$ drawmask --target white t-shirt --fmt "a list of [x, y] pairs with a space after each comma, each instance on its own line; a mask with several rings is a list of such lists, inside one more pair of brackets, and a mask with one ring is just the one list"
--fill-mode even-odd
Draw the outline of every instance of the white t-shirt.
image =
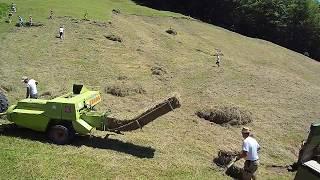
[[38, 94], [37, 93], [36, 81], [34, 79], [30, 79], [27, 84], [27, 88], [29, 88], [31, 96], [32, 95]]
[[247, 152], [247, 155], [246, 160], [249, 160], [254, 161], [259, 159], [258, 154], [258, 150], [260, 147], [260, 146], [256, 140], [250, 136], [246, 138], [243, 142], [242, 150]]
[[64, 28], [59, 28], [59, 32], [63, 32], [62, 33], [64, 32]]

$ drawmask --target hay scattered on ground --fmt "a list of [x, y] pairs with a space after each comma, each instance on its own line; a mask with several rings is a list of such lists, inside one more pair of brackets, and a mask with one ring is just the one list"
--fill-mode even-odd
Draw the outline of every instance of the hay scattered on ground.
[[243, 169], [239, 167], [235, 166], [232, 166], [226, 170], [226, 175], [227, 175], [233, 178], [238, 179], [243, 179], [241, 178], [243, 173]]
[[112, 35], [105, 35], [106, 38], [112, 41], [118, 42], [122, 42], [123, 41], [121, 37], [116, 35], [110, 34]]
[[130, 79], [126, 76], [122, 75], [117, 78], [119, 80], [126, 80]]
[[159, 66], [153, 66], [151, 69], [152, 75], [162, 75], [167, 74], [167, 72], [163, 67]]
[[146, 92], [140, 84], [133, 83], [127, 82], [120, 82], [116, 84], [112, 84], [108, 85], [107, 86], [105, 89], [106, 93], [116, 96], [121, 97], [123, 97], [136, 94], [145, 94]]
[[[92, 21], [91, 20], [89, 24], [101, 27], [107, 27], [107, 23], [103, 22]], [[109, 24], [110, 24], [110, 23], [109, 22]]]
[[1, 85], [0, 88], [0, 93], [1, 91], [6, 92], [10, 92], [14, 90], [14, 87], [11, 85]]
[[112, 12], [114, 14], [120, 14], [122, 12], [118, 9], [113, 9]]
[[[220, 167], [225, 168], [231, 163], [231, 161], [241, 152], [233, 151], [227, 151], [221, 150], [218, 152], [218, 156], [213, 159], [213, 163]], [[234, 165], [233, 165], [226, 170], [226, 174], [231, 177], [238, 179], [243, 176], [242, 175], [243, 169], [238, 167]]]
[[177, 35], [177, 31], [171, 28], [165, 31], [168, 32], [166, 33], [173, 35]]
[[244, 125], [252, 122], [252, 115], [249, 111], [243, 110], [238, 107], [228, 106], [218, 106], [213, 109], [205, 110], [201, 110], [196, 112], [196, 115], [199, 117], [214, 123], [221, 125], [232, 125], [230, 126]]
[[96, 39], [89, 37], [87, 39], [92, 41], [96, 41], [94, 40]]
[[48, 91], [46, 91], [42, 93], [41, 92], [40, 97], [52, 97], [52, 93]]

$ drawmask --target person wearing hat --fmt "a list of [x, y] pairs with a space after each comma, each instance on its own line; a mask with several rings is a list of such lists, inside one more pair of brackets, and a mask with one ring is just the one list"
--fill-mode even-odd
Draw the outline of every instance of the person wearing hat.
[[22, 82], [23, 82], [26, 84], [27, 90], [26, 94], [26, 98], [36, 99], [38, 98], [38, 94], [37, 89], [38, 82], [33, 79], [29, 79], [28, 77], [24, 76], [22, 78]]
[[251, 133], [249, 128], [247, 127], [243, 127], [241, 132], [244, 139], [243, 142], [242, 148], [242, 152], [237, 156], [236, 161], [240, 160], [241, 158], [245, 158], [246, 160], [244, 164], [244, 170], [242, 179], [245, 180], [257, 179], [256, 178], [256, 172], [258, 168], [259, 162], [259, 158], [258, 153], [260, 149], [260, 145], [258, 143], [250, 134]]

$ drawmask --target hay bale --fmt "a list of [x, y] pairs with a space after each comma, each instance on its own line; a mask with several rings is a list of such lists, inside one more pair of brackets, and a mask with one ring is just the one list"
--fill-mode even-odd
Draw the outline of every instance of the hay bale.
[[119, 36], [111, 34], [112, 35], [105, 35], [105, 37], [109, 40], [117, 42], [122, 42], [122, 38]]
[[233, 126], [244, 125], [252, 122], [252, 115], [249, 111], [243, 110], [238, 107], [228, 106], [219, 106], [212, 109], [196, 111], [196, 115], [199, 117], [214, 123], [221, 125], [229, 125]]

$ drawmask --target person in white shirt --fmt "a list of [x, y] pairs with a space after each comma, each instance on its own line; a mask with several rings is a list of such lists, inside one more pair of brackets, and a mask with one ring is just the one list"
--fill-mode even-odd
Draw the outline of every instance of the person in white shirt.
[[26, 94], [26, 98], [37, 99], [38, 97], [38, 93], [37, 88], [38, 82], [33, 79], [29, 79], [29, 78], [25, 76], [23, 77], [22, 78], [22, 82], [23, 82], [26, 84], [27, 90]]
[[257, 176], [256, 177], [256, 172], [258, 168], [259, 164], [259, 158], [258, 153], [260, 149], [260, 146], [256, 140], [251, 136], [250, 135], [250, 129], [247, 127], [243, 127], [242, 131], [242, 135], [244, 139], [242, 147], [242, 151], [240, 155], [238, 157], [237, 155], [236, 161], [242, 159], [240, 158], [245, 158], [246, 160], [244, 164], [244, 170], [242, 179], [245, 180], [252, 180], [250, 179], [256, 180]]
[[60, 26], [59, 31], [59, 35], [60, 39], [64, 39], [64, 27], [62, 26]]

